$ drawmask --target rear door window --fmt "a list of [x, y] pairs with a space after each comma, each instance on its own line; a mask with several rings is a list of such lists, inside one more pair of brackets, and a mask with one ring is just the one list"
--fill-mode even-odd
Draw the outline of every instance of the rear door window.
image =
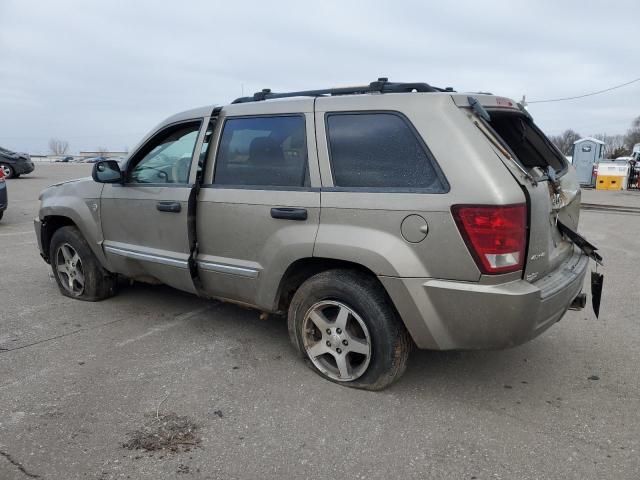
[[301, 115], [240, 117], [227, 119], [224, 125], [217, 156], [214, 177], [214, 184], [223, 185], [289, 187], [303, 187], [309, 185], [309, 175], [307, 167], [307, 155], [305, 118]]
[[448, 187], [433, 158], [407, 119], [399, 114], [391, 112], [377, 112], [357, 113], [328, 113], [326, 119], [328, 140], [333, 178], [335, 187], [378, 189], [409, 190], [425, 190], [436, 193], [448, 191]]

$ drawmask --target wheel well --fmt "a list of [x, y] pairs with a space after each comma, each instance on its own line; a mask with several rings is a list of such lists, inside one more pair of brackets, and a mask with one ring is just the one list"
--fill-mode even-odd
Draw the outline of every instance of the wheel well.
[[62, 216], [47, 216], [42, 220], [41, 235], [43, 257], [49, 262], [49, 254], [51, 239], [56, 231], [63, 226], [76, 226], [74, 222], [70, 218]]
[[358, 271], [371, 276], [377, 279], [375, 273], [363, 265], [348, 261], [325, 258], [314, 257], [297, 260], [290, 265], [285, 272], [279, 285], [276, 304], [278, 312], [286, 312], [293, 296], [301, 284], [314, 275], [327, 270], [338, 269], [346, 269]]

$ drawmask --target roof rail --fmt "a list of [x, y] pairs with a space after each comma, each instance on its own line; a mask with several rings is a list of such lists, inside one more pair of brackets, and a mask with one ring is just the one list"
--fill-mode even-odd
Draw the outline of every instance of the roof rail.
[[267, 88], [249, 97], [241, 97], [234, 100], [233, 104], [262, 101], [271, 99], [307, 96], [313, 97], [373, 93], [403, 93], [416, 91], [417, 92], [453, 92], [452, 88], [448, 87], [444, 89], [432, 86], [426, 83], [421, 82], [415, 83], [401, 83], [389, 82], [388, 78], [382, 77], [376, 81], [364, 86], [359, 86], [324, 89], [276, 93]]

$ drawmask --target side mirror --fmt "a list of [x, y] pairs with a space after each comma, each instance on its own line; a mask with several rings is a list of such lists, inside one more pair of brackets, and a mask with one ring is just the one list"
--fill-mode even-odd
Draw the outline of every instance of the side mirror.
[[118, 162], [114, 160], [102, 160], [104, 161], [99, 161], [94, 164], [92, 172], [92, 177], [95, 182], [102, 183], [122, 183], [123, 179], [123, 175], [120, 169]]

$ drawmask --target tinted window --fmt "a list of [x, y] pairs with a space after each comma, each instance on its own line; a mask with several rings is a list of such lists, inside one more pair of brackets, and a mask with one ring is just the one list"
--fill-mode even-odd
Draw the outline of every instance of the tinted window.
[[363, 187], [384, 188], [445, 190], [425, 149], [406, 120], [400, 116], [392, 113], [368, 113], [366, 114], [330, 114], [327, 118], [328, 135], [334, 184], [339, 187]]
[[307, 154], [305, 135], [305, 119], [301, 116], [276, 116], [270, 117], [232, 118], [225, 122], [217, 157], [214, 179], [214, 183], [228, 185], [279, 186], [298, 187], [308, 185]]
[[201, 123], [197, 122], [172, 128], [149, 141], [138, 155], [139, 161], [134, 160], [135, 165], [129, 173], [129, 182], [136, 183], [187, 183], [188, 179], [193, 152]]

